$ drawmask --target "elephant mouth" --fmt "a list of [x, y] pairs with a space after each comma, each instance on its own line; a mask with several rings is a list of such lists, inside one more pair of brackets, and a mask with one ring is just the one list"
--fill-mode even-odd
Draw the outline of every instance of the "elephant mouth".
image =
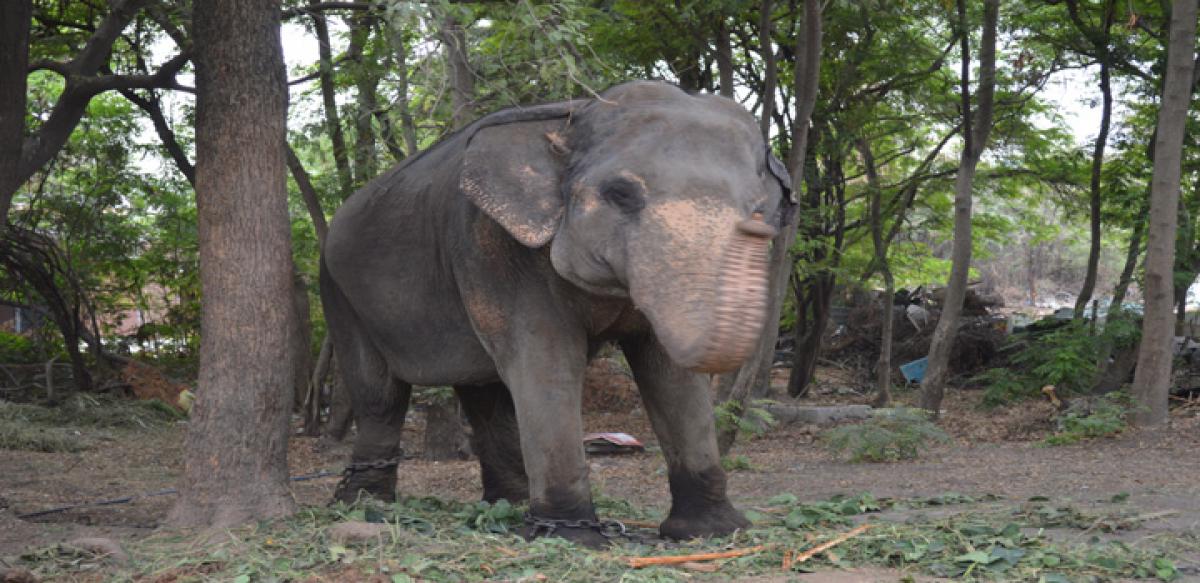
[[696, 281], [676, 289], [677, 293], [645, 293], [635, 288], [634, 300], [647, 316], [671, 358], [681, 366], [703, 373], [721, 373], [737, 369], [754, 351], [766, 320], [768, 303], [768, 284], [767, 251], [775, 230], [756, 216], [738, 223], [721, 256], [706, 273], [692, 276]]

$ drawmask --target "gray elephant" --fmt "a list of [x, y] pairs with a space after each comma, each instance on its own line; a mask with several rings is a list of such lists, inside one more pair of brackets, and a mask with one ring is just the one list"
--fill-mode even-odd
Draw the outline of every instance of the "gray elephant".
[[727, 499], [725, 474], [719, 463], [707, 373], [733, 370], [748, 356], [761, 332], [766, 310], [766, 253], [777, 226], [790, 209], [788, 174], [768, 150], [751, 115], [734, 101], [710, 95], [691, 95], [663, 82], [631, 82], [611, 88], [598, 98], [504, 110], [485, 117], [375, 179], [348, 200], [332, 221], [322, 259], [321, 296], [359, 426], [348, 478], [338, 496], [351, 500], [361, 492], [393, 500], [399, 440], [413, 385], [453, 385], [471, 424], [486, 499], [529, 500], [529, 519], [536, 528], [588, 543], [599, 541], [582, 442], [581, 382], [589, 357], [606, 342], [617, 342], [627, 357], [667, 463], [672, 506], [659, 531], [672, 539], [724, 534], [749, 524]]

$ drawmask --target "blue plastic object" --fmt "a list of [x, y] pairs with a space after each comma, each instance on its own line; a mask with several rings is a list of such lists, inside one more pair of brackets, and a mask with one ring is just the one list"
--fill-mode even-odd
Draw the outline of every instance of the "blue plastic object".
[[928, 363], [927, 356], [899, 366], [907, 384], [916, 383], [920, 383], [924, 378]]

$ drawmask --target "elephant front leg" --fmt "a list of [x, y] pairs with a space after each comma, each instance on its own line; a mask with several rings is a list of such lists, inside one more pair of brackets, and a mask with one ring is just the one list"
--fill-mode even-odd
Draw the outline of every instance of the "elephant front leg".
[[691, 372], [676, 365], [655, 338], [643, 338], [621, 343], [630, 364], [645, 406], [667, 462], [672, 504], [668, 518], [659, 526], [662, 536], [678, 539], [729, 534], [735, 530], [750, 527], [750, 522], [732, 506], [727, 496], [725, 471], [721, 468], [717, 445], [714, 417], [705, 375]]
[[588, 546], [602, 546], [608, 541], [594, 528], [571, 525], [579, 521], [596, 521], [596, 515], [592, 501], [582, 437], [581, 400], [583, 374], [586, 363], [586, 341], [581, 338], [527, 334], [511, 345], [514, 352], [501, 359], [500, 373], [511, 392], [520, 429], [520, 447], [529, 483], [528, 537], [559, 536]]

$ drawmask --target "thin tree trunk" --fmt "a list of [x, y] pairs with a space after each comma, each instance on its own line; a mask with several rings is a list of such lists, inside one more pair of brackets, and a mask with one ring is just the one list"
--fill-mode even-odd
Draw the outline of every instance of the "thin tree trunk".
[[[784, 296], [787, 292], [793, 260], [790, 250], [796, 236], [796, 224], [793, 217], [789, 217], [773, 243], [769, 258], [768, 306], [765, 327], [759, 342], [751, 356], [736, 373], [729, 392], [730, 398], [738, 404], [738, 410], [743, 410], [747, 400], [757, 387], [765, 383], [769, 389], [771, 367], [773, 360]], [[796, 84], [797, 131], [794, 139], [788, 169], [794, 188], [798, 188], [802, 180], [809, 121], [815, 106], [818, 84], [822, 29], [820, 0], [805, 0], [805, 33], [797, 39]], [[718, 444], [721, 455], [725, 455], [736, 439], [736, 428], [727, 428], [718, 435]]]
[[340, 371], [339, 359], [335, 349], [330, 366], [332, 382], [331, 393], [330, 412], [324, 435], [337, 442], [342, 441], [348, 433], [353, 419], [352, 401]]
[[379, 78], [368, 61], [365, 51], [371, 36], [373, 15], [356, 14], [347, 21], [351, 31], [347, 55], [353, 64], [356, 90], [355, 133], [355, 145], [353, 153], [353, 171], [355, 184], [360, 187], [377, 175], [376, 150], [376, 142], [374, 126], [374, 114], [378, 106], [376, 93]]
[[[1106, 0], [1104, 8], [1104, 21], [1101, 32], [1092, 35], [1100, 66], [1100, 87], [1102, 95], [1102, 107], [1100, 127], [1093, 150], [1090, 183], [1090, 246], [1084, 283], [1078, 296], [1074, 311], [1074, 320], [1082, 319], [1087, 306], [1093, 295], [1096, 283], [1101, 251], [1101, 221], [1102, 201], [1101, 180], [1104, 155], [1111, 122], [1112, 106], [1112, 96], [1110, 74], [1110, 31], [1115, 15], [1115, 0]], [[1076, 11], [1076, 2], [1069, 2], [1071, 9]], [[1075, 18], [1076, 23], [1082, 23], [1081, 19]]]
[[328, 229], [328, 224], [319, 197], [308, 173], [290, 145], [286, 149], [288, 167], [297, 185], [313, 223], [320, 249], [323, 249]]
[[327, 333], [321, 346], [316, 364], [309, 379], [306, 394], [303, 400], [304, 419], [304, 435], [312, 437], [317, 436], [320, 432], [321, 390], [330, 370], [333, 353], [332, 337]]
[[286, 143], [287, 87], [280, 37], [280, 4], [278, 0], [196, 0], [193, 11], [196, 57], [196, 103], [197, 205], [202, 291], [202, 330], [197, 398], [186, 438], [185, 467], [178, 500], [167, 519], [172, 525], [220, 528], [295, 512], [295, 503], [288, 490], [287, 455], [289, 399], [294, 373], [289, 361], [292, 280], [290, 234], [286, 185]]
[[716, 58], [719, 80], [719, 94], [730, 99], [734, 98], [733, 62], [732, 49], [729, 26], [726, 18], [722, 15], [718, 30], [716, 48]]
[[763, 87], [761, 93], [763, 106], [760, 119], [760, 130], [765, 140], [769, 139], [771, 122], [774, 113], [775, 95], [777, 88], [777, 60], [772, 41], [772, 26], [771, 15], [773, 7], [773, 0], [762, 0], [760, 7], [759, 30], [759, 40], [761, 55], [764, 65]]
[[932, 337], [927, 366], [920, 396], [920, 406], [935, 416], [939, 413], [945, 385], [947, 381], [950, 350], [956, 338], [961, 311], [966, 292], [971, 257], [972, 237], [971, 228], [973, 180], [978, 162], [985, 148], [992, 124], [995, 76], [996, 36], [999, 0], [985, 0], [983, 32], [980, 51], [980, 79], [978, 95], [978, 110], [972, 115], [969, 82], [970, 62], [969, 39], [965, 0], [958, 0], [958, 27], [961, 33], [961, 85], [964, 147], [955, 183], [955, 205], [954, 238], [951, 256], [952, 266], [942, 311]]
[[445, 54], [451, 86], [450, 87], [452, 111], [452, 128], [457, 129], [463, 127], [475, 118], [474, 95], [474, 76], [469, 62], [465, 27], [452, 15], [448, 14], [443, 16], [439, 35], [445, 47]]
[[1140, 426], [1159, 425], [1167, 420], [1172, 361], [1172, 335], [1173, 273], [1178, 202], [1180, 186], [1182, 145], [1191, 93], [1197, 14], [1196, 0], [1173, 0], [1169, 28], [1170, 36], [1163, 94], [1158, 116], [1150, 204], [1147, 252], [1145, 263], [1145, 298], [1141, 346], [1132, 391], [1137, 406], [1130, 420]]
[[1146, 222], [1142, 219], [1146, 212], [1139, 212], [1135, 220], [1135, 224], [1128, 243], [1126, 259], [1123, 268], [1113, 292], [1112, 302], [1109, 309], [1110, 314], [1114, 310], [1120, 309], [1126, 296], [1136, 268], [1141, 251], [1141, 242], [1144, 237]]
[[336, 89], [333, 77], [333, 64], [331, 44], [327, 21], [323, 13], [317, 10], [313, 15], [314, 30], [318, 38], [319, 56], [319, 82], [322, 95], [326, 131], [329, 135], [332, 145], [333, 154], [341, 192], [341, 198], [346, 199], [353, 191], [353, 182], [346, 143], [340, 120], [336, 102]]
[[396, 89], [397, 97], [395, 106], [400, 120], [401, 132], [404, 142], [406, 156], [411, 156], [417, 153], [419, 147], [416, 135], [416, 126], [411, 110], [409, 95], [408, 64], [408, 45], [405, 36], [398, 31], [392, 34], [392, 44], [395, 50], [396, 66]]
[[795, 288], [795, 297], [798, 314], [795, 332], [793, 365], [788, 386], [788, 394], [793, 397], [806, 396], [814, 378], [824, 333], [831, 318], [832, 294], [837, 278], [831, 273], [824, 272], [811, 277]]
[[878, 407], [886, 406], [891, 400], [891, 358], [894, 322], [894, 279], [889, 267], [887, 257], [887, 243], [884, 238], [884, 230], [882, 212], [882, 190], [873, 154], [868, 141], [864, 137], [857, 142], [857, 148], [863, 159], [870, 199], [870, 223], [874, 254], [871, 268], [878, 271], [884, 279], [885, 289], [881, 301], [881, 326], [880, 353], [877, 364], [876, 398], [873, 404]]
[[7, 217], [13, 196], [24, 181], [20, 176], [20, 164], [25, 127], [29, 40], [30, 25], [32, 18], [32, 0], [7, 0], [0, 3], [0, 237], [7, 226]]
[[195, 169], [166, 119], [157, 96], [152, 94], [150, 98], [143, 98], [134, 91], [127, 89], [120, 89], [120, 93], [128, 100], [136, 105], [150, 116], [151, 120], [161, 144], [190, 185], [194, 188], [195, 184]]

